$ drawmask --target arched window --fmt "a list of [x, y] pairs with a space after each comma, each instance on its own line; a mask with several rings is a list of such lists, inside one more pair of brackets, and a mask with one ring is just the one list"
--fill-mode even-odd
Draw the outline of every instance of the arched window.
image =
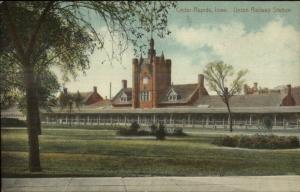
[[143, 101], [149, 101], [150, 99], [150, 92], [148, 91], [141, 91], [140, 94], [140, 100]]
[[149, 79], [151, 79], [147, 76], [143, 77], [143, 85], [147, 85], [149, 83]]

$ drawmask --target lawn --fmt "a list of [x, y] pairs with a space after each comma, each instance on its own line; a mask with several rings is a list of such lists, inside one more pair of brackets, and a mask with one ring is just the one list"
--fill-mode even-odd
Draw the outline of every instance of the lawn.
[[164, 141], [158, 141], [151, 137], [132, 138], [121, 137], [117, 136], [115, 130], [93, 129], [75, 129], [65, 128], [59, 129], [51, 128], [43, 129], [43, 134], [40, 138], [41, 161], [43, 169], [42, 173], [32, 173], [28, 172], [27, 134], [25, 129], [9, 129], [1, 130], [1, 164], [2, 176], [6, 177], [41, 176], [47, 177], [56, 176], [171, 176], [220, 176], [243, 175], [273, 175], [300, 174], [300, 149], [282, 150], [259, 150], [241, 149], [215, 146], [211, 143], [214, 138], [222, 136], [213, 132], [184, 137], [169, 137]]

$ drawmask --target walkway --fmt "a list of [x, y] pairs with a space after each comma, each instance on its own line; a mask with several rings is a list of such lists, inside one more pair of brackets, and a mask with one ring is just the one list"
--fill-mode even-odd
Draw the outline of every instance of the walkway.
[[237, 177], [128, 177], [124, 178], [118, 177], [102, 177], [80, 178], [6, 178], [2, 179], [2, 192], [81, 192], [151, 192], [214, 192], [218, 191], [225, 192], [300, 192], [300, 176], [239, 176]]

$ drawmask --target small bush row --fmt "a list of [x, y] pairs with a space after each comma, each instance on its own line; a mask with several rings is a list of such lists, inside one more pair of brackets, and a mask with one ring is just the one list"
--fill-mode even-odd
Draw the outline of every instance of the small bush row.
[[299, 148], [300, 146], [299, 142], [299, 138], [295, 136], [287, 136], [267, 135], [256, 134], [254, 135], [245, 135], [227, 136], [220, 138], [214, 140], [213, 143], [214, 144], [222, 146], [235, 147], [245, 148], [256, 149], [282, 149], [295, 148]]
[[183, 132], [182, 128], [175, 128], [174, 131], [170, 132], [167, 132], [164, 125], [160, 123], [158, 127], [155, 125], [154, 124], [149, 127], [150, 128], [148, 132], [148, 130], [142, 130], [137, 122], [133, 122], [129, 128], [120, 128], [117, 133], [118, 135], [127, 136], [156, 136], [156, 138], [160, 140], [164, 140], [165, 138], [165, 136], [186, 136], [186, 133]]

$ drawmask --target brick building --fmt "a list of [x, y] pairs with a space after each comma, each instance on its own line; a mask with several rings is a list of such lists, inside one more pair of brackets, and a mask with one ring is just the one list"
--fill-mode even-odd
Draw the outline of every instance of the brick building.
[[67, 97], [71, 97], [77, 99], [75, 98], [80, 98], [81, 103], [84, 105], [90, 105], [96, 103], [97, 103], [104, 100], [102, 96], [98, 93], [97, 88], [95, 85], [93, 88], [93, 91], [87, 92], [81, 92], [77, 91], [77, 93], [72, 92], [68, 92], [67, 88], [64, 88], [60, 95], [63, 95]]
[[[70, 114], [67, 109], [62, 110], [54, 107], [52, 112], [43, 113], [43, 121], [47, 123], [60, 124], [66, 123], [70, 121], [76, 124], [89, 124], [93, 125], [106, 124], [123, 124], [127, 125], [134, 121], [139, 123], [148, 125], [153, 123], [162, 122], [172, 127], [175, 123], [181, 126], [196, 127], [220, 127], [225, 128], [228, 123], [228, 113], [225, 105], [218, 95], [209, 95], [207, 89], [205, 88], [204, 75], [199, 74], [197, 82], [189, 84], [181, 84], [173, 85], [171, 79], [172, 63], [170, 59], [166, 59], [163, 53], [158, 57], [154, 48], [154, 40], [151, 39], [147, 57], [134, 58], [132, 61], [132, 87], [127, 87], [127, 80], [122, 80], [122, 86], [119, 92], [115, 95], [111, 101], [98, 101], [90, 105], [86, 105], [79, 110], [76, 109]], [[233, 96], [230, 100], [231, 111], [234, 115], [234, 127], [255, 128], [261, 128], [263, 118], [268, 117], [273, 119], [274, 127], [283, 128], [300, 128], [300, 86], [293, 87], [289, 84], [272, 89], [258, 87], [258, 83], [254, 83], [253, 87], [244, 84], [244, 94]], [[88, 104], [92, 101], [99, 100], [98, 96], [94, 96], [87, 94], [86, 100]]]
[[[151, 38], [147, 58], [134, 58], [132, 62], [132, 73], [133, 87], [128, 89], [126, 80], [122, 80], [122, 88], [112, 100], [112, 107], [128, 107], [145, 109], [146, 108], [155, 108], [177, 106], [191, 106], [206, 105], [223, 107], [224, 106], [219, 96], [215, 95], [210, 96], [205, 88], [204, 79], [204, 75], [200, 74], [198, 76], [198, 82], [193, 84], [187, 84], [173, 85], [171, 82], [171, 59], [165, 59], [163, 52], [160, 57], [156, 55], [156, 51], [154, 48], [154, 40]], [[293, 88], [289, 85], [277, 89], [259, 88], [257, 82], [255, 82], [252, 88], [246, 84], [244, 86], [244, 95], [236, 95], [231, 100], [231, 105], [238, 107], [251, 106], [255, 107], [272, 106], [291, 106], [300, 105], [299, 101], [300, 95], [297, 87]]]
[[154, 108], [181, 105], [191, 105], [200, 95], [208, 95], [208, 93], [204, 86], [204, 75], [199, 75], [197, 83], [191, 84], [185, 84], [175, 85], [171, 84], [171, 59], [165, 59], [163, 52], [160, 56], [156, 56], [156, 51], [154, 48], [154, 40], [151, 38], [147, 58], [140, 57], [139, 59], [135, 58], [132, 61], [132, 73], [133, 87], [128, 89], [126, 80], [122, 80], [122, 88], [112, 100], [112, 105], [115, 107], [125, 107], [132, 106], [132, 108]]

